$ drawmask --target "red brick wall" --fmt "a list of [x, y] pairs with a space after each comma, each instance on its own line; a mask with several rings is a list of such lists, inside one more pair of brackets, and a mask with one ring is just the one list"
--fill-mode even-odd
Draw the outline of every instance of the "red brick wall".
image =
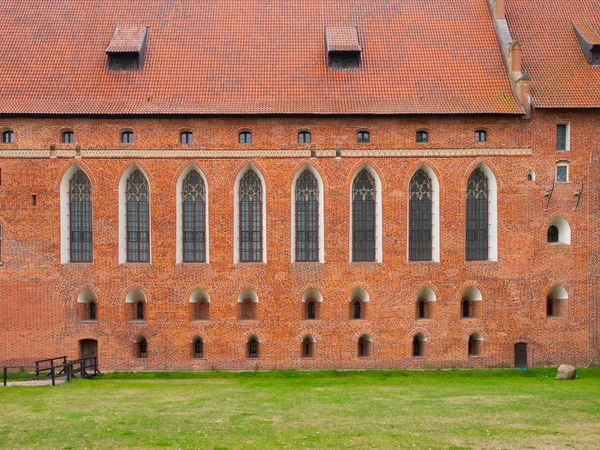
[[[479, 117], [433, 116], [408, 118], [320, 117], [98, 119], [84, 118], [0, 118], [0, 128], [10, 127], [16, 131], [15, 144], [0, 147], [0, 223], [3, 227], [3, 265], [0, 270], [0, 363], [20, 363], [60, 354], [77, 357], [79, 339], [98, 339], [101, 369], [154, 369], [355, 368], [513, 366], [513, 347], [516, 342], [528, 342], [530, 365], [569, 363], [583, 365], [599, 360], [598, 302], [592, 289], [598, 278], [598, 219], [597, 177], [590, 177], [591, 156], [598, 149], [592, 131], [600, 128], [600, 115], [589, 112], [535, 112], [531, 121], [508, 117]], [[175, 264], [175, 184], [183, 168], [196, 163], [208, 181], [210, 217], [210, 264]], [[307, 162], [314, 166], [324, 181], [325, 263], [290, 263], [290, 190], [295, 172]], [[60, 264], [59, 184], [65, 171], [76, 162], [88, 173], [93, 186], [94, 264]], [[236, 175], [250, 161], [261, 171], [267, 187], [267, 263], [233, 264], [233, 186]], [[532, 156], [381, 157], [251, 158], [144, 158], [144, 149], [280, 150], [285, 149], [469, 149], [533, 148]], [[151, 196], [152, 264], [118, 264], [118, 182], [124, 171], [135, 161], [149, 177]], [[352, 176], [366, 162], [380, 175], [383, 194], [383, 263], [349, 263], [349, 195]], [[412, 172], [423, 162], [431, 166], [440, 182], [441, 263], [407, 263], [407, 189]], [[492, 169], [498, 182], [498, 262], [466, 262], [464, 258], [465, 186], [470, 172], [482, 160]], [[42, 150], [59, 141], [61, 128], [75, 129], [75, 141], [83, 149], [140, 149], [140, 158], [62, 158], [61, 150], [75, 147], [57, 144], [56, 158], [7, 158], [6, 149]], [[127, 323], [125, 295], [135, 287], [147, 294], [147, 322]], [[564, 317], [546, 318], [545, 295], [554, 284], [562, 284], [570, 294]], [[572, 227], [571, 246], [546, 244], [546, 228], [554, 216], [562, 215]], [[210, 321], [190, 322], [189, 295], [199, 286], [210, 294]], [[370, 295], [367, 320], [348, 321], [349, 292], [361, 285]], [[88, 286], [98, 295], [98, 323], [80, 322], [77, 295]], [[258, 321], [239, 322], [237, 297], [244, 288], [252, 288], [258, 295]], [[461, 292], [469, 285], [476, 285], [483, 294], [476, 319], [460, 319]], [[415, 320], [416, 293], [428, 285], [437, 295], [434, 319]], [[309, 288], [317, 288], [323, 296], [319, 321], [303, 321], [302, 294]], [[569, 159], [571, 183], [555, 187], [548, 210], [545, 191], [552, 187], [555, 160]], [[571, 121], [571, 151], [565, 155], [555, 152], [555, 121]], [[485, 337], [480, 357], [467, 357], [468, 336], [476, 331]], [[426, 358], [412, 358], [412, 338], [418, 331], [427, 337]], [[365, 333], [374, 338], [371, 358], [357, 358], [357, 341]], [[261, 338], [259, 360], [247, 360], [245, 342], [251, 334]], [[148, 338], [148, 359], [134, 359], [134, 338], [140, 334]], [[300, 343], [307, 333], [315, 337], [314, 358], [301, 359]], [[204, 360], [191, 359], [191, 340], [196, 335], [205, 340]], [[236, 144], [239, 129], [252, 129], [254, 142], [250, 147]], [[126, 147], [119, 143], [119, 129], [134, 129], [135, 145]], [[195, 142], [191, 147], [178, 144], [178, 132], [183, 129], [193, 129]], [[312, 130], [313, 144], [296, 145], [296, 134], [299, 128]], [[370, 129], [372, 144], [356, 145], [356, 128]], [[473, 133], [479, 127], [487, 128], [489, 143], [474, 144]], [[430, 145], [415, 144], [415, 130], [429, 129]], [[585, 186], [578, 209], [573, 210], [581, 181]], [[527, 171], [534, 168], [537, 181], [527, 182]], [[37, 207], [31, 205], [31, 194], [37, 194]]]

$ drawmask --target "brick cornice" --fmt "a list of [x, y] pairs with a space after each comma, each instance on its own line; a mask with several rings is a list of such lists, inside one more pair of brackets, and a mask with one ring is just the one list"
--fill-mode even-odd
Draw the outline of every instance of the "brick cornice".
[[238, 150], [203, 150], [153, 149], [149, 150], [117, 149], [104, 149], [100, 150], [90, 149], [74, 150], [70, 149], [52, 151], [48, 149], [13, 149], [0, 151], [0, 159], [79, 158], [110, 159], [121, 158], [146, 158], [150, 159], [173, 158], [271, 158], [308, 158], [312, 156], [333, 158], [337, 156], [348, 158], [363, 158], [367, 157], [382, 158], [460, 157], [491, 156], [529, 156], [533, 153], [531, 148], [481, 148], [459, 149], [429, 149], [419, 149], [383, 150], [379, 149], [367, 150]]

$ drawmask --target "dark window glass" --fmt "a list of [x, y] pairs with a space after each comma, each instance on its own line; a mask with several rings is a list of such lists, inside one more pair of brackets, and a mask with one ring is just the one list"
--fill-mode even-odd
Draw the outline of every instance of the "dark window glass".
[[565, 124], [557, 124], [556, 131], [556, 150], [559, 151], [566, 151], [567, 149], [567, 125]]
[[310, 319], [314, 319], [316, 318], [315, 309], [315, 302], [313, 301], [309, 301], [307, 307], [308, 309], [307, 314], [307, 318]]
[[466, 318], [470, 317], [470, 303], [468, 299], [463, 299], [462, 304], [462, 317]]
[[91, 186], [90, 180], [84, 172], [79, 169], [70, 182], [70, 191], [69, 195], [70, 207], [70, 262], [92, 262], [92, 209]]
[[547, 234], [547, 239], [549, 243], [555, 243], [559, 242], [559, 229], [555, 225], [551, 225], [548, 229]]
[[139, 347], [139, 352], [138, 357], [141, 358], [146, 358], [147, 356], [147, 343], [146, 339], [141, 338], [143, 339], [138, 343]]
[[6, 144], [14, 143], [14, 135], [13, 131], [7, 130], [2, 133], [2, 142]]
[[242, 144], [251, 144], [252, 142], [252, 133], [247, 131], [244, 131], [239, 133], [239, 143]]
[[428, 132], [426, 131], [417, 131], [416, 136], [416, 142], [419, 143], [428, 143]]
[[376, 198], [375, 183], [374, 179], [367, 170], [362, 170], [354, 180], [353, 189], [353, 261], [375, 261], [375, 214]]
[[150, 258], [150, 240], [149, 217], [149, 189], [147, 180], [140, 171], [135, 171], [128, 180], [127, 185], [127, 262], [149, 262]]
[[360, 143], [370, 143], [370, 133], [367, 131], [359, 131], [357, 134], [357, 142]]
[[559, 183], [567, 183], [568, 181], [568, 166], [564, 164], [562, 165], [557, 165], [556, 168], [556, 182]]
[[194, 342], [194, 357], [197, 358], [203, 358], [203, 344], [202, 340], [199, 339]]
[[124, 144], [133, 144], [134, 142], [134, 133], [131, 131], [126, 131], [121, 133], [121, 143]]
[[421, 356], [421, 341], [418, 336], [415, 336], [413, 339], [413, 356]]
[[144, 320], [144, 304], [142, 301], [138, 301], [136, 307], [137, 305], [137, 314], [136, 316], [137, 320]]
[[371, 343], [368, 339], [368, 338], [363, 336], [359, 339], [358, 346], [358, 356], [361, 357], [369, 357], [371, 352]]
[[418, 170], [411, 179], [410, 188], [409, 215], [409, 260], [414, 261], [430, 261], [432, 257], [432, 195], [431, 178], [422, 170]]
[[240, 260], [243, 262], [258, 262], [262, 261], [262, 204], [261, 181], [254, 172], [250, 170], [245, 174], [240, 183], [239, 191], [240, 233]]
[[311, 143], [311, 133], [307, 131], [302, 131], [298, 133], [298, 143], [301, 144], [307, 144]]
[[547, 298], [547, 302], [546, 306], [547, 310], [547, 316], [550, 317], [554, 316], [554, 301], [551, 297]]
[[489, 222], [488, 215], [488, 179], [480, 169], [475, 169], [469, 178], [467, 188], [466, 229], [466, 260], [488, 260], [488, 226]]
[[185, 131], [187, 132], [182, 132], [180, 135], [180, 143], [183, 144], [192, 144], [193, 142], [193, 133], [189, 131]]
[[318, 241], [318, 200], [319, 194], [317, 181], [310, 171], [306, 170], [298, 179], [296, 185], [296, 259], [301, 262], [306, 261], [318, 261], [319, 254]]
[[2, 259], [2, 228], [0, 225], [0, 262], [1, 264], [3, 260]]
[[529, 171], [531, 172], [528, 172], [527, 176], [527, 180], [529, 181], [533, 181], [533, 172]]
[[62, 134], [62, 143], [69, 144], [75, 143], [74, 142], [74, 132], [72, 131], [64, 131]]
[[356, 301], [354, 302], [353, 317], [355, 319], [361, 319], [361, 303], [360, 301]]
[[303, 344], [303, 357], [312, 357], [311, 346], [311, 342], [307, 340], [305, 340]]
[[419, 303], [419, 318], [422, 319], [426, 318], [425, 309], [425, 302], [424, 300], [420, 300]]
[[97, 320], [97, 312], [96, 303], [94, 302], [89, 302], [89, 320]]
[[205, 201], [206, 195], [204, 180], [197, 172], [191, 172], [185, 179], [183, 183], [183, 258], [184, 262], [206, 262], [205, 224], [206, 218], [206, 205]]
[[487, 142], [487, 132], [484, 130], [477, 130], [475, 133], [475, 141], [478, 142]]
[[251, 358], [258, 358], [258, 342], [256, 338], [251, 338], [251, 339], [248, 343], [248, 357]]

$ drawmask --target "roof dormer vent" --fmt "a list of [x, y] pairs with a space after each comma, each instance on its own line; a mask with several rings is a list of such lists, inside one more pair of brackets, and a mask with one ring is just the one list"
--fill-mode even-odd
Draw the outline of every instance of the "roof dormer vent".
[[591, 65], [600, 66], [600, 32], [591, 24], [589, 20], [580, 20], [572, 22], [573, 27], [587, 61]]
[[326, 36], [327, 54], [327, 58], [328, 68], [333, 70], [356, 69], [360, 69], [360, 57], [362, 50], [358, 37], [357, 28], [353, 26], [345, 27], [326, 27], [325, 32]]
[[108, 70], [113, 71], [137, 71], [141, 69], [143, 64], [146, 47], [148, 29], [144, 26], [117, 26], [115, 29], [111, 40], [106, 50], [108, 57]]

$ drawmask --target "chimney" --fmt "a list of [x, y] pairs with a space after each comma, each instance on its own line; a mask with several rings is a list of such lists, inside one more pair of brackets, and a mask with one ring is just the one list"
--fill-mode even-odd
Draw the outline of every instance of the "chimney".
[[516, 81], [521, 78], [522, 74], [522, 51], [520, 43], [517, 39], [516, 41], [511, 42], [509, 46], [509, 56], [508, 63], [510, 75], [512, 79]]
[[505, 0], [495, 0], [494, 3], [494, 18], [497, 19], [505, 19]]
[[526, 118], [529, 118], [531, 113], [531, 76], [525, 72], [516, 82], [516, 93], [519, 101], [524, 110], [525, 110]]

